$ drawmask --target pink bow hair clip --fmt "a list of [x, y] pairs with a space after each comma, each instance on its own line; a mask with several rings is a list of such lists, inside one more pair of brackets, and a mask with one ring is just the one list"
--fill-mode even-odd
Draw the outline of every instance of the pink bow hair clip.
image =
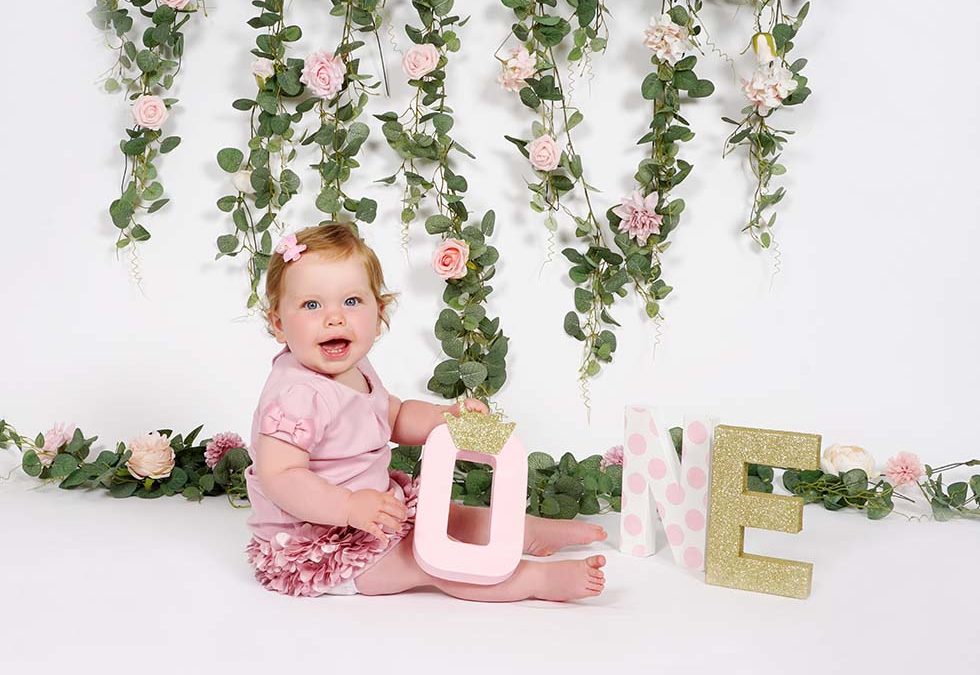
[[291, 262], [299, 259], [301, 253], [307, 249], [306, 244], [297, 244], [296, 234], [290, 234], [283, 237], [277, 245], [275, 251], [281, 254], [285, 262]]

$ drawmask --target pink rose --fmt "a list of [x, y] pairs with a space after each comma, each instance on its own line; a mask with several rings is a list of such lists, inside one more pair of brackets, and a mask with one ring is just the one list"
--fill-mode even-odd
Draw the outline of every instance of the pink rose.
[[74, 434], [75, 428], [73, 425], [68, 425], [59, 423], [44, 433], [44, 443], [42, 447], [37, 449], [36, 453], [43, 466], [48, 467], [52, 464], [58, 453], [59, 449], [69, 443]]
[[404, 71], [409, 78], [414, 79], [419, 79], [435, 70], [438, 64], [439, 58], [439, 53], [436, 47], [431, 43], [413, 45], [405, 54], [402, 61], [402, 66]]
[[132, 110], [133, 117], [137, 125], [144, 128], [154, 130], [159, 130], [170, 115], [162, 98], [154, 95], [142, 95], [133, 103]]
[[190, 2], [190, 0], [162, 0], [163, 4], [171, 7], [174, 9], [179, 10], [185, 8]]
[[619, 230], [634, 238], [641, 246], [645, 245], [651, 234], [659, 234], [663, 216], [655, 211], [658, 201], [658, 194], [654, 192], [644, 198], [638, 189], [633, 191], [632, 195], [623, 198], [620, 205], [614, 208], [613, 212], [622, 219], [619, 225]]
[[316, 95], [325, 99], [333, 98], [342, 88], [346, 71], [346, 67], [342, 59], [327, 51], [320, 51], [310, 55], [305, 59], [303, 72], [300, 78], [301, 82], [309, 87]]
[[233, 432], [218, 433], [206, 446], [205, 453], [205, 462], [208, 467], [213, 469], [222, 458], [229, 451], [236, 448], [244, 448], [245, 444], [240, 436]]
[[545, 134], [533, 140], [527, 145], [527, 149], [531, 165], [536, 169], [544, 171], [550, 171], [556, 169], [560, 162], [561, 151], [559, 149], [554, 138], [549, 135]]
[[917, 482], [924, 474], [924, 469], [917, 455], [909, 452], [902, 452], [887, 461], [884, 473], [886, 477], [893, 485], [897, 487], [905, 484]]
[[436, 250], [433, 255], [432, 262], [433, 269], [437, 275], [444, 279], [461, 279], [467, 274], [467, 264], [469, 253], [469, 245], [464, 241], [451, 238], [444, 241]]
[[130, 474], [137, 479], [149, 478], [156, 479], [161, 479], [169, 476], [175, 464], [175, 455], [168, 438], [156, 432], [152, 432], [147, 435], [130, 440], [128, 447], [132, 454], [126, 465]]
[[536, 59], [528, 51], [524, 45], [520, 45], [512, 50], [510, 56], [503, 64], [503, 71], [498, 79], [502, 86], [509, 91], [516, 92], [523, 88], [526, 79], [534, 74], [536, 67]]

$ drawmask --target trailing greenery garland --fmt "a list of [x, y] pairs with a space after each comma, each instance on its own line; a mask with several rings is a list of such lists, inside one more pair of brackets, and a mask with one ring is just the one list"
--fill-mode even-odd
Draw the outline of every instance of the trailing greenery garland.
[[447, 358], [437, 365], [428, 383], [429, 390], [450, 399], [465, 396], [487, 400], [499, 391], [506, 380], [506, 359], [508, 340], [499, 326], [499, 318], [489, 318], [484, 305], [493, 289], [489, 284], [494, 275], [499, 251], [487, 241], [494, 231], [494, 211], [488, 211], [479, 224], [467, 224], [470, 214], [464, 202], [469, 183], [453, 164], [454, 154], [474, 158], [450, 133], [454, 125], [453, 109], [447, 104], [446, 69], [450, 53], [459, 51], [461, 44], [456, 29], [468, 20], [452, 14], [454, 0], [412, 0], [422, 26], [405, 26], [406, 33], [414, 45], [405, 56], [405, 69], [415, 93], [405, 113], [389, 112], [375, 116], [383, 122], [382, 131], [389, 145], [403, 159], [397, 173], [380, 180], [388, 184], [402, 181], [403, 203], [401, 218], [405, 228], [414, 220], [423, 201], [432, 196], [436, 213], [426, 219], [426, 231], [452, 246], [459, 259], [456, 268], [446, 273], [443, 300], [448, 307], [440, 313], [433, 330]]
[[147, 240], [151, 237], [143, 216], [156, 212], [168, 203], [155, 163], [159, 156], [175, 149], [181, 141], [179, 136], [165, 135], [163, 127], [178, 98], [161, 98], [158, 94], [173, 87], [182, 64], [185, 40], [182, 29], [196, 14], [205, 12], [204, 0], [199, 0], [192, 6], [188, 0], [165, 0], [161, 3], [154, 0], [96, 0], [95, 6], [88, 14], [96, 27], [115, 36], [119, 44], [109, 45], [116, 53], [116, 61], [102, 82], [106, 92], [122, 92], [131, 103], [134, 126], [126, 130], [126, 137], [119, 144], [125, 162], [118, 198], [111, 203], [109, 211], [112, 222], [119, 231], [116, 244], [119, 250]]
[[[808, 79], [799, 73], [806, 66], [806, 59], [798, 59], [790, 65], [786, 58], [793, 47], [793, 41], [809, 11], [810, 3], [806, 2], [795, 17], [784, 13], [782, 0], [755, 0], [755, 21], [756, 33], [753, 37], [752, 45], [759, 59], [759, 66], [751, 81], [743, 81], [745, 90], [752, 103], [741, 110], [743, 117], [739, 122], [724, 116], [725, 122], [735, 125], [735, 129], [726, 140], [723, 154], [727, 155], [739, 147], [745, 146], [751, 168], [757, 180], [750, 217], [744, 228], [762, 248], [769, 248], [773, 241], [772, 230], [777, 215], [774, 210], [768, 217], [765, 211], [780, 202], [787, 193], [783, 187], [770, 191], [771, 178], [786, 173], [785, 165], [779, 162], [787, 136], [795, 132], [770, 126], [769, 121], [775, 108], [802, 104], [812, 91], [807, 87]], [[764, 29], [763, 14], [768, 10], [769, 19]]]
[[[576, 152], [571, 130], [583, 121], [583, 114], [568, 101], [561, 76], [558, 49], [568, 35], [572, 35], [577, 54], [603, 51], [606, 47], [605, 4], [596, 0], [565, 0], [571, 8], [568, 19], [552, 12], [557, 10], [558, 0], [501, 0], [503, 5], [513, 11], [517, 20], [510, 30], [521, 44], [504, 63], [505, 68], [521, 69], [520, 63], [528, 54], [533, 64], [519, 89], [520, 101], [538, 115], [531, 125], [531, 139], [504, 136], [530, 161], [538, 180], [527, 184], [532, 196], [530, 206], [535, 212], [546, 213], [545, 225], [551, 233], [558, 229], [557, 213], [564, 212], [575, 224], [575, 235], [579, 240], [579, 248], [567, 248], [563, 252], [573, 265], [568, 274], [575, 284], [574, 301], [576, 311], [567, 312], [564, 322], [565, 332], [583, 343], [583, 355], [579, 369], [579, 382], [584, 401], [589, 406], [588, 379], [598, 374], [602, 363], [610, 363], [617, 344], [612, 328], [619, 325], [609, 312], [617, 296], [624, 297], [629, 276], [620, 255], [610, 250], [592, 203], [594, 188], [585, 179], [582, 157]], [[578, 211], [568, 202], [577, 193], [584, 199], [584, 211]]]
[[[287, 24], [284, 0], [252, 0], [261, 13], [247, 22], [262, 33], [256, 39], [253, 70], [259, 90], [254, 98], [236, 99], [232, 107], [250, 113], [250, 136], [247, 155], [237, 148], [223, 148], [216, 157], [220, 168], [233, 175], [237, 193], [223, 197], [217, 203], [219, 210], [231, 213], [235, 232], [217, 237], [218, 258], [246, 253], [251, 290], [247, 305], [254, 308], [260, 302], [258, 287], [273, 251], [271, 228], [282, 229], [279, 212], [301, 189], [300, 176], [289, 167], [303, 146], [317, 145], [320, 161], [313, 165], [321, 180], [315, 206], [336, 221], [340, 216], [369, 224], [376, 218], [377, 204], [373, 199], [352, 197], [345, 186], [353, 170], [360, 166], [356, 156], [369, 136], [369, 127], [358, 119], [368, 101], [368, 93], [381, 85], [377, 79], [359, 72], [360, 60], [354, 55], [366, 43], [356, 38], [355, 33], [376, 33], [381, 23], [379, 0], [333, 0], [330, 14], [343, 20], [341, 41], [333, 52], [318, 52], [303, 59], [286, 57], [287, 45], [303, 37], [300, 26]], [[299, 131], [305, 113], [316, 112], [314, 127]], [[318, 76], [330, 78], [330, 68], [338, 68], [335, 83], [318, 79], [317, 66], [323, 67]]]

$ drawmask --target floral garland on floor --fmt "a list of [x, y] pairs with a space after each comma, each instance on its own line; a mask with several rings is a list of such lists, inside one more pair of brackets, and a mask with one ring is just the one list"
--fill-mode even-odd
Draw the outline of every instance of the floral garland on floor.
[[466, 178], [452, 167], [453, 153], [474, 157], [449, 134], [454, 125], [453, 110], [446, 103], [446, 70], [450, 54], [459, 51], [461, 44], [456, 29], [468, 21], [452, 14], [454, 0], [413, 0], [422, 27], [406, 26], [404, 30], [413, 44], [403, 56], [402, 67], [416, 93], [404, 114], [389, 112], [374, 116], [383, 123], [382, 131], [390, 147], [403, 159], [397, 172], [379, 182], [391, 184], [403, 179], [403, 242], [407, 243], [407, 227], [417, 216], [421, 203], [432, 194], [437, 213], [425, 219], [425, 231], [442, 239], [431, 260], [434, 271], [447, 283], [442, 299], [448, 307], [441, 312], [433, 329], [447, 358], [436, 366], [427, 389], [449, 399], [465, 396], [487, 400], [499, 391], [506, 380], [506, 359], [508, 339], [499, 327], [499, 318], [488, 318], [484, 304], [493, 290], [488, 282], [493, 278], [499, 253], [487, 240], [494, 232], [495, 214], [489, 210], [478, 225], [466, 225], [470, 214], [463, 201], [469, 186]]
[[[252, 464], [240, 435], [228, 432], [197, 442], [201, 426], [184, 436], [162, 429], [117, 445], [115, 451], [102, 451], [93, 462], [85, 462], [97, 437], [86, 438], [80, 430], [61, 423], [30, 441], [0, 418], [0, 448], [15, 446], [23, 452], [20, 468], [28, 475], [50, 482], [59, 480], [62, 489], [107, 488], [111, 496], [151, 498], [179, 494], [198, 502], [204, 497], [226, 494], [232, 506], [247, 506], [248, 499], [243, 472]], [[938, 522], [955, 518], [980, 519], [980, 473], [945, 485], [943, 474], [957, 468], [980, 466], [980, 458], [932, 468], [912, 453], [902, 452], [887, 461], [884, 472], [877, 472], [873, 456], [858, 446], [832, 445], [824, 450], [820, 469], [810, 471], [784, 470], [782, 478], [783, 486], [807, 504], [820, 502], [831, 512], [849, 508], [865, 511], [870, 520], [880, 520], [894, 511], [894, 498], [915, 502], [895, 489], [914, 485], [922, 494]], [[557, 462], [548, 453], [532, 452], [528, 458], [527, 514], [562, 519], [621, 510], [623, 446], [615, 446], [605, 453], [578, 460], [567, 452]], [[473, 506], [490, 505], [493, 469], [480, 463], [456, 461], [451, 499]], [[392, 449], [390, 468], [418, 477], [421, 470], [421, 446], [398, 446]], [[772, 494], [774, 474], [772, 466], [748, 465], [747, 490]], [[669, 429], [679, 459], [683, 454], [681, 427]]]
[[[216, 206], [233, 217], [234, 232], [217, 237], [218, 258], [246, 253], [251, 292], [246, 305], [251, 309], [260, 303], [259, 285], [273, 252], [271, 228], [283, 229], [278, 213], [302, 189], [299, 175], [289, 167], [303, 146], [315, 145], [319, 151], [319, 162], [312, 165], [318, 172], [321, 186], [314, 204], [334, 221], [343, 215], [366, 224], [375, 221], [378, 203], [367, 197], [354, 198], [344, 186], [359, 165], [356, 157], [369, 135], [369, 127], [358, 120], [368, 102], [369, 94], [381, 84], [377, 79], [359, 72], [360, 61], [355, 52], [366, 44], [355, 37], [355, 32], [376, 34], [381, 24], [380, 0], [333, 0], [330, 14], [343, 20], [341, 41], [335, 51], [316, 51], [304, 59], [286, 58], [287, 45], [303, 37], [300, 26], [287, 24], [284, 0], [252, 0], [261, 13], [248, 21], [250, 26], [263, 32], [256, 39], [252, 69], [258, 88], [255, 98], [236, 99], [232, 108], [250, 113], [248, 155], [236, 148], [224, 148], [217, 153], [217, 164], [231, 175], [236, 194], [220, 197]], [[296, 137], [305, 113], [316, 112], [314, 125]]]
[[[168, 203], [155, 163], [158, 156], [174, 150], [182, 140], [179, 136], [164, 136], [163, 128], [178, 98], [161, 98], [160, 93], [172, 89], [182, 65], [185, 40], [182, 29], [197, 13], [206, 14], [205, 0], [159, 0], [96, 0], [96, 6], [87, 14], [100, 31], [113, 34], [119, 42], [109, 47], [116, 53], [116, 61], [102, 81], [106, 93], [122, 92], [130, 102], [134, 125], [119, 144], [125, 162], [119, 197], [111, 203], [108, 214], [119, 232], [115, 247], [122, 249], [147, 240], [152, 236], [143, 223], [142, 214], [148, 215], [157, 212]], [[140, 35], [141, 46], [137, 46], [136, 35]], [[131, 13], [126, 4], [136, 10]]]
[[[751, 42], [758, 61], [758, 67], [750, 80], [743, 80], [743, 90], [750, 104], [741, 110], [743, 117], [740, 122], [724, 117], [725, 122], [735, 125], [735, 129], [726, 140], [723, 155], [728, 155], [740, 146], [745, 146], [751, 168], [757, 180], [749, 222], [743, 227], [762, 248], [769, 248], [773, 241], [771, 231], [776, 219], [776, 211], [767, 217], [765, 211], [779, 203], [787, 193], [783, 187], [770, 191], [769, 186], [771, 178], [786, 173], [785, 165], [779, 162], [787, 136], [795, 132], [771, 127], [769, 121], [774, 111], [782, 107], [802, 104], [811, 92], [807, 85], [808, 79], [799, 73], [807, 63], [807, 59], [799, 59], [791, 64], [785, 59], [793, 47], [793, 41], [809, 11], [810, 3], [806, 2], [795, 17], [785, 14], [782, 0], [755, 0], [755, 22], [756, 32]], [[763, 31], [763, 15], [768, 9], [769, 15], [768, 27]]]
[[92, 462], [86, 462], [96, 437], [86, 437], [80, 429], [59, 423], [33, 440], [22, 436], [4, 420], [0, 420], [0, 448], [15, 446], [22, 451], [21, 467], [26, 474], [47, 482], [59, 481], [58, 486], [64, 489], [103, 487], [114, 497], [155, 498], [180, 494], [191, 501], [200, 501], [203, 497], [225, 494], [233, 506], [247, 506], [247, 494], [243, 473], [251, 463], [242, 439], [235, 433], [221, 433], [210, 439], [196, 440], [202, 427], [197, 427], [185, 436], [166, 429], [133, 438], [127, 443], [119, 442], [114, 450], [102, 450]]

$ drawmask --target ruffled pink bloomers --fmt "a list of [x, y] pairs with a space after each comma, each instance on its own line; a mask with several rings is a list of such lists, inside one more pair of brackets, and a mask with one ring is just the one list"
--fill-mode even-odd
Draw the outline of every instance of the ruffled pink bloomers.
[[328, 590], [363, 573], [406, 536], [414, 526], [418, 486], [406, 473], [392, 471], [390, 475], [402, 488], [405, 494], [408, 516], [396, 533], [390, 534], [387, 546], [368, 532], [349, 527], [328, 526], [306, 523], [288, 532], [280, 532], [269, 542], [253, 537], [246, 549], [248, 559], [255, 569], [255, 577], [265, 588], [288, 595], [311, 597], [327, 594]]

